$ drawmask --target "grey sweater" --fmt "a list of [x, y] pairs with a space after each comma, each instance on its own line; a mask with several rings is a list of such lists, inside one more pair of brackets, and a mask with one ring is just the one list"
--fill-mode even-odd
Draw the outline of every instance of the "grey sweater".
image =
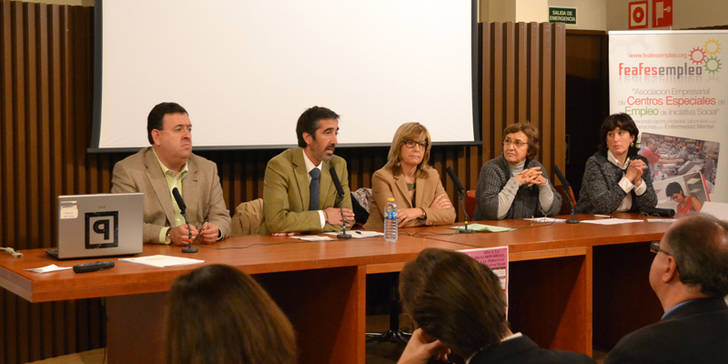
[[[498, 216], [498, 195], [511, 177], [509, 164], [502, 155], [485, 163], [481, 169], [478, 180], [476, 195], [477, 202], [473, 220], [496, 220]], [[539, 205], [539, 187], [533, 186], [521, 185], [505, 217], [507, 219], [540, 216], [545, 216]], [[548, 181], [545, 170], [539, 162], [532, 160], [527, 160], [523, 169], [539, 167], [543, 173], [553, 194], [553, 201], [550, 208], [545, 213], [550, 216], [557, 215], [561, 207], [561, 196]]]
[[[619, 206], [626, 195], [624, 191], [618, 184], [624, 175], [624, 171], [609, 161], [605, 152], [599, 151], [587, 159], [578, 201], [575, 207], [575, 213], [601, 213], [608, 214], [614, 212]], [[657, 197], [651, 179], [652, 174], [647, 167], [643, 172], [642, 177], [647, 189], [641, 196], [636, 195], [634, 190], [630, 192], [632, 196], [632, 203], [631, 212], [642, 212], [657, 205]], [[631, 157], [642, 160], [647, 164], [647, 160], [641, 156]]]

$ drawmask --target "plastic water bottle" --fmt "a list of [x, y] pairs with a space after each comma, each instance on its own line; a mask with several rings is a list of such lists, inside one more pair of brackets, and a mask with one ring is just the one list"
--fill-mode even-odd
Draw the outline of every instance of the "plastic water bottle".
[[396, 242], [398, 238], [398, 222], [397, 217], [398, 213], [398, 209], [396, 204], [394, 198], [389, 198], [386, 203], [384, 210], [384, 239], [389, 242]]

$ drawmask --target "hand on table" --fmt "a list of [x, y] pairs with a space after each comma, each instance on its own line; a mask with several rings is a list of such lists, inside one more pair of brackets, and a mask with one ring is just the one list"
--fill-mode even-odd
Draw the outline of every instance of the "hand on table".
[[[340, 226], [342, 223], [342, 217], [341, 208], [331, 208], [323, 209], [326, 220], [326, 223], [337, 226]], [[347, 228], [348, 227], [352, 226], [355, 220], [355, 216], [353, 210], [348, 208], [343, 208], [343, 219], [346, 223]]]
[[199, 232], [195, 226], [190, 225], [188, 230], [188, 224], [183, 224], [169, 229], [169, 235], [171, 243], [175, 245], [188, 245], [189, 242], [194, 241], [197, 237]]
[[212, 243], [216, 242], [219, 236], [219, 228], [214, 224], [209, 222], [205, 222], [199, 230], [199, 236], [200, 242], [205, 243]]

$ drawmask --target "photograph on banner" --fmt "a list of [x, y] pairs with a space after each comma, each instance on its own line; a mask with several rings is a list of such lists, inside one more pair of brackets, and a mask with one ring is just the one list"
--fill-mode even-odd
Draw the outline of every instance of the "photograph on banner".
[[[650, 30], [646, 31], [609, 31], [609, 71], [610, 113], [627, 113], [633, 118], [642, 134], [641, 139], [642, 154], [648, 158], [653, 157], [650, 167], [657, 182], [693, 173], [703, 173], [712, 201], [728, 202], [728, 158], [719, 158], [722, 149], [728, 144], [728, 51], [728, 30], [700, 30], [682, 31]], [[654, 145], [649, 146], [651, 139], [655, 140]]]
[[700, 172], [695, 172], [669, 178], [654, 182], [654, 188], [658, 198], [658, 203], [656, 207], [675, 210], [676, 215], [684, 215], [693, 212], [699, 212], [702, 208], [703, 204], [710, 201], [710, 195], [707, 189], [706, 182], [703, 176]]
[[708, 192], [712, 193], [715, 185], [716, 169], [718, 161], [720, 144], [716, 142], [649, 133], [642, 133], [640, 141], [640, 154], [648, 160], [649, 167], [655, 182], [697, 172], [702, 173], [706, 181]]

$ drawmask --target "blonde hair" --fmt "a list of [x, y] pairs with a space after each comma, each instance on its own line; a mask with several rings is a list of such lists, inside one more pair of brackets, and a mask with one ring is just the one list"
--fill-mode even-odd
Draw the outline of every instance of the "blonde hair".
[[416, 175], [421, 176], [427, 173], [426, 169], [429, 168], [428, 163], [430, 155], [431, 145], [431, 137], [424, 125], [416, 122], [409, 122], [401, 125], [395, 133], [389, 150], [387, 162], [384, 167], [390, 169], [394, 175], [402, 173], [400, 155], [402, 146], [406, 140], [413, 140], [424, 135], [427, 145], [424, 152], [422, 161], [417, 167]]

